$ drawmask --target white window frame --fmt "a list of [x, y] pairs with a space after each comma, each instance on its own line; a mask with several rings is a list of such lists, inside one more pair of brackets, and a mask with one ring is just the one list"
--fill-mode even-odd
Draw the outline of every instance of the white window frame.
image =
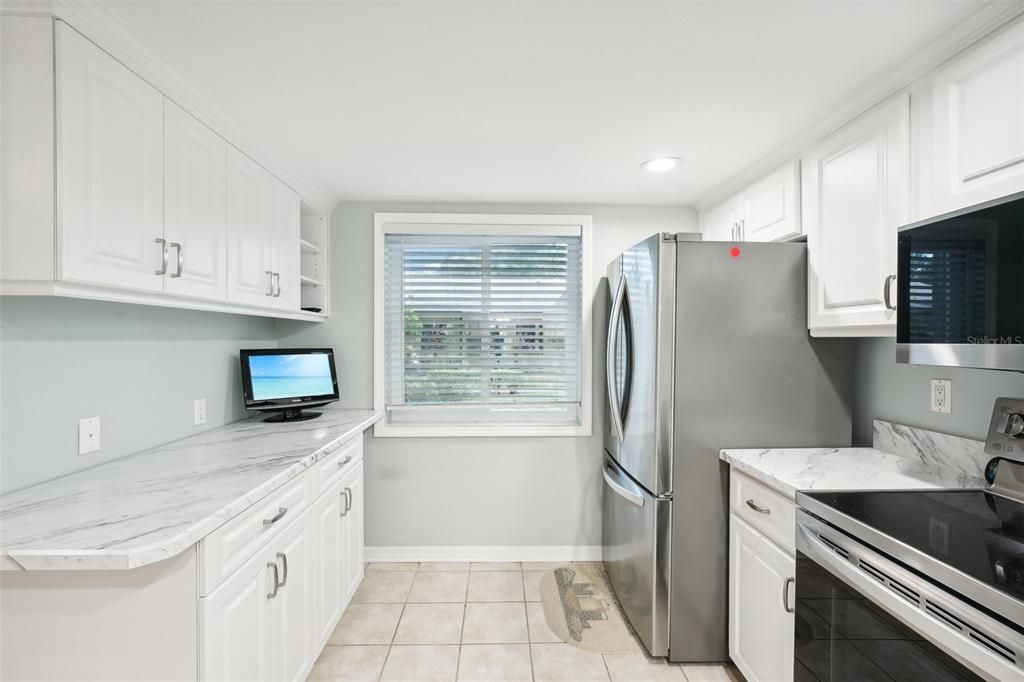
[[386, 234], [449, 234], [526, 236], [539, 234], [581, 236], [582, 262], [581, 397], [580, 423], [567, 425], [530, 423], [445, 424], [435, 426], [424, 424], [390, 424], [385, 418], [374, 425], [374, 436], [380, 437], [586, 437], [592, 434], [592, 352], [593, 334], [592, 309], [595, 292], [592, 270], [592, 216], [582, 215], [453, 214], [422, 213], [374, 213], [374, 409], [387, 410], [385, 402], [384, 337], [384, 276], [385, 240]]

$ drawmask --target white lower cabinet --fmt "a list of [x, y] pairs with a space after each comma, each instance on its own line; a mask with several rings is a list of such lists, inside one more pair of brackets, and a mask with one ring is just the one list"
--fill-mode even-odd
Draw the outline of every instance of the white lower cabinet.
[[[325, 490], [315, 479], [325, 473], [323, 466], [309, 470], [299, 485], [288, 484], [298, 490], [323, 491], [314, 503], [295, 517], [287, 516], [290, 510], [299, 506], [283, 493], [270, 501], [282, 519], [292, 518], [290, 523], [278, 529], [271, 516], [261, 548], [200, 600], [200, 681], [229, 680], [292, 682], [304, 680], [363, 576], [363, 474], [361, 436], [355, 440], [337, 450], [350, 458], [337, 467], [331, 459], [323, 462], [340, 471], [340, 477]], [[224, 557], [212, 549], [201, 553], [204, 562], [224, 562]], [[251, 520], [243, 516], [229, 522], [244, 530]], [[200, 569], [204, 575], [221, 575], [204, 564]], [[230, 527], [221, 534], [232, 536]]]
[[792, 600], [795, 596], [795, 559], [733, 513], [730, 517], [730, 574], [729, 579], [730, 601], [729, 636], [730, 657], [749, 682], [787, 682], [793, 680], [794, 620]]
[[314, 564], [312, 530], [307, 513], [302, 515], [201, 602], [203, 680], [302, 680], [312, 663], [312, 616], [314, 593], [312, 575]]
[[275, 577], [270, 559], [273, 555], [271, 547], [253, 557], [212, 593], [201, 600], [201, 665], [200, 678], [206, 680], [251, 680], [255, 682], [273, 679], [272, 643], [274, 639], [273, 620], [279, 609], [269, 595], [274, 591]]
[[319, 552], [319, 557], [316, 563], [316, 579], [318, 598], [315, 607], [315, 620], [317, 639], [321, 642], [326, 642], [345, 606], [344, 545], [342, 534], [342, 518], [346, 504], [343, 492], [344, 482], [340, 480], [326, 493], [321, 496], [313, 510], [316, 536]]

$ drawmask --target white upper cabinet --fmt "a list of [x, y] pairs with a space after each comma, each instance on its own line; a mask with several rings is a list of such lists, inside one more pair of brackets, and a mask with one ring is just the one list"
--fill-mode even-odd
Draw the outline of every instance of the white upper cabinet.
[[800, 178], [800, 170], [799, 161], [793, 161], [767, 176], [742, 192], [739, 197], [740, 219], [739, 225], [740, 237], [743, 241], [762, 242], [780, 241], [794, 238], [801, 234], [800, 206], [798, 197]]
[[225, 300], [227, 292], [226, 221], [226, 171], [227, 145], [223, 139], [172, 102], [165, 99], [164, 110], [164, 238], [168, 245], [170, 263], [163, 284], [166, 292], [215, 300]]
[[933, 213], [939, 214], [1024, 190], [1024, 21], [1019, 21], [1000, 34], [940, 69], [933, 78]]
[[63, 22], [56, 22], [58, 163], [60, 170], [58, 206], [60, 245], [58, 250], [59, 277], [64, 280], [140, 290], [162, 291], [163, 279], [159, 275], [162, 249], [157, 240], [163, 236], [163, 95]]
[[231, 301], [263, 306], [272, 306], [276, 283], [271, 265], [269, 241], [270, 229], [267, 213], [268, 200], [266, 171], [253, 161], [233, 147], [229, 147], [227, 157], [227, 227], [229, 247], [228, 254], [228, 297]]
[[290, 188], [274, 178], [268, 175], [268, 219], [270, 228], [268, 236], [269, 240], [271, 267], [276, 276], [276, 289], [272, 300], [275, 306], [288, 310], [298, 310], [300, 305], [300, 250], [299, 246], [301, 205], [297, 194]]
[[[191, 114], [186, 101], [170, 101], [159, 89], [61, 19], [42, 16], [0, 16], [0, 58], [4, 88], [0, 149], [4, 165], [19, 171], [3, 174], [3, 203], [0, 237], [8, 248], [0, 251], [0, 294], [61, 296], [320, 321], [327, 316], [328, 265], [326, 216], [309, 216], [313, 241], [301, 241], [302, 199], [295, 191]], [[302, 313], [303, 298], [307, 306], [320, 309], [318, 313]], [[302, 277], [303, 253], [310, 273]], [[160, 74], [142, 69], [157, 83]]]
[[743, 241], [760, 242], [783, 241], [802, 236], [799, 201], [800, 171], [799, 161], [795, 160], [779, 168], [738, 193], [702, 213], [702, 233], [705, 241]]
[[227, 171], [228, 297], [231, 301], [298, 312], [300, 304], [300, 201], [296, 193], [238, 150], [228, 147]]
[[702, 236], [704, 241], [738, 241], [737, 224], [737, 201], [733, 198], [702, 212], [701, 219]]
[[895, 292], [893, 282], [896, 270], [896, 231], [906, 221], [909, 201], [908, 153], [909, 95], [900, 95], [879, 106], [828, 137], [804, 154], [802, 170], [802, 213], [809, 249], [808, 292], [808, 325], [813, 335], [881, 336], [895, 334], [895, 313], [887, 303], [886, 287]]

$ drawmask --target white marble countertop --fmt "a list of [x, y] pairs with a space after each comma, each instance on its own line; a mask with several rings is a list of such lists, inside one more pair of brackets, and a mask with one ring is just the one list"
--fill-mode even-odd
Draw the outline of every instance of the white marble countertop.
[[874, 424], [874, 448], [806, 448], [726, 449], [721, 451], [720, 458], [738, 470], [795, 500], [797, 490], [868, 490], [983, 487], [984, 464], [988, 459], [982, 442], [907, 427], [876, 420]]
[[382, 417], [381, 411], [349, 410], [327, 407], [320, 418], [297, 423], [266, 423], [253, 419], [241, 421], [5, 495], [0, 496], [0, 569], [16, 570], [123, 569], [139, 567], [177, 555], [321, 459], [329, 446], [357, 435]]

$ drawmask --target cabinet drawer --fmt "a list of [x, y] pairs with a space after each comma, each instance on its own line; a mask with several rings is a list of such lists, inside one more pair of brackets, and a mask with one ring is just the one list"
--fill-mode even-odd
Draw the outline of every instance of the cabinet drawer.
[[362, 433], [353, 438], [340, 444], [334, 452], [316, 465], [318, 485], [317, 495], [323, 494], [352, 469], [362, 458], [363, 450]]
[[201, 595], [208, 594], [264, 545], [277, 535], [278, 531], [309, 507], [314, 499], [314, 479], [306, 472], [268, 495], [246, 512], [225, 524], [206, 537], [201, 543], [200, 560]]
[[730, 476], [730, 495], [732, 512], [774, 541], [783, 549], [791, 554], [795, 554], [795, 504], [784, 496], [744, 475], [732, 470]]

